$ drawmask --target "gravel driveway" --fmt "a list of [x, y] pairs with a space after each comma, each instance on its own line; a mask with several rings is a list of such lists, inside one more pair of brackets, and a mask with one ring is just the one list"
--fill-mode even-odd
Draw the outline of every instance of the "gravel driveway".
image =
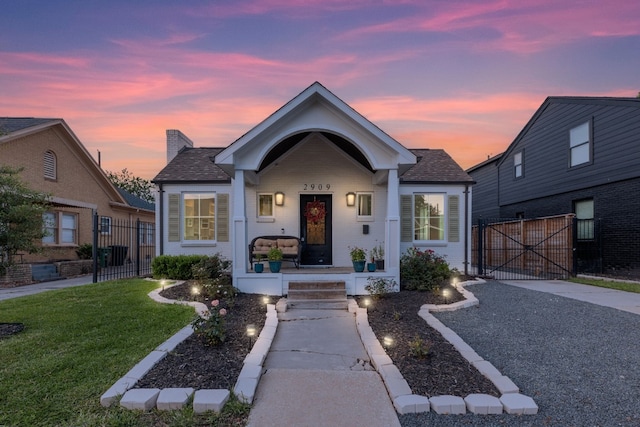
[[446, 325], [452, 329], [480, 355], [509, 377], [519, 386], [522, 393], [533, 398], [540, 408], [537, 415], [482, 415], [445, 416], [432, 413], [400, 416], [401, 425], [405, 427], [422, 426], [640, 426], [640, 316], [610, 308], [595, 305], [546, 293], [527, 290], [491, 281], [466, 287], [480, 300], [480, 306], [454, 312], [434, 314]]

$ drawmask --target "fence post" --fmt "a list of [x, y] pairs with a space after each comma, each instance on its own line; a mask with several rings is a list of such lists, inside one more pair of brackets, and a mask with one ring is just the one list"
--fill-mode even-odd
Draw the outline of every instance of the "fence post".
[[477, 248], [477, 253], [478, 275], [480, 276], [484, 275], [484, 268], [483, 263], [484, 265], [483, 254], [483, 239], [485, 224], [484, 219], [480, 218], [478, 220], [478, 225]]
[[140, 278], [140, 246], [141, 242], [140, 235], [140, 226], [141, 228], [140, 220], [138, 217], [136, 220], [136, 257], [135, 261], [136, 269], [136, 276]]
[[572, 276], [577, 276], [578, 268], [578, 255], [577, 251], [578, 239], [578, 219], [574, 216], [572, 219], [572, 272]]
[[92, 267], [93, 275], [92, 282], [97, 284], [98, 272], [98, 215], [97, 211], [94, 211], [93, 218], [93, 232], [92, 255], [93, 269]]

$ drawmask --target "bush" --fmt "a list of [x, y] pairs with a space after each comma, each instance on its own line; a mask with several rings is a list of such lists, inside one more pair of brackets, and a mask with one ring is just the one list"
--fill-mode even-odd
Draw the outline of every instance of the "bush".
[[192, 271], [192, 267], [197, 264], [202, 260], [208, 257], [204, 255], [162, 255], [155, 258], [152, 263], [153, 277], [157, 279], [190, 280], [193, 278]]
[[423, 340], [420, 336], [416, 335], [416, 336], [409, 344], [409, 354], [413, 357], [419, 359], [423, 359], [427, 358], [430, 354], [432, 343], [429, 341]]
[[76, 250], [76, 254], [77, 254], [79, 259], [84, 260], [92, 259], [93, 257], [93, 248], [92, 244], [86, 243], [88, 244], [83, 244], [79, 246]]
[[411, 290], [428, 291], [434, 290], [447, 283], [452, 276], [453, 272], [445, 260], [444, 256], [436, 254], [433, 250], [422, 251], [415, 248], [411, 248], [400, 258], [400, 269], [401, 285], [403, 289]]
[[231, 265], [231, 261], [224, 258], [219, 254], [215, 255], [201, 259], [198, 263], [192, 266], [192, 276], [204, 290], [208, 296], [214, 299], [223, 299], [228, 301], [232, 304], [238, 291], [232, 285], [230, 271]]
[[211, 308], [209, 313], [204, 313], [204, 317], [197, 316], [192, 323], [194, 334], [202, 340], [206, 345], [215, 346], [222, 344], [226, 338], [226, 330], [225, 317], [227, 314], [227, 309], [218, 307], [220, 303], [218, 299], [211, 301]]
[[387, 294], [396, 290], [397, 284], [394, 279], [389, 279], [380, 277], [376, 278], [370, 277], [367, 279], [368, 283], [365, 287], [365, 289], [375, 300], [383, 298]]

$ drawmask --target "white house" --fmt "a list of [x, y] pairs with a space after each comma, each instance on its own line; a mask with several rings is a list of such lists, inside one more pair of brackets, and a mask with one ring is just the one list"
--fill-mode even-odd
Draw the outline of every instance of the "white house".
[[[343, 280], [349, 295], [365, 294], [364, 287], [371, 276], [391, 278], [399, 282], [399, 262], [402, 253], [412, 246], [432, 250], [446, 256], [450, 266], [466, 272], [470, 261], [470, 216], [472, 179], [441, 149], [408, 149], [365, 118], [320, 84], [316, 82], [230, 145], [222, 148], [194, 148], [192, 142], [178, 130], [167, 130], [167, 165], [153, 180], [158, 189], [156, 204], [157, 254], [219, 254], [233, 260], [233, 284], [243, 292], [287, 295], [289, 283], [294, 281]], [[252, 268], [248, 245], [258, 236], [293, 236], [300, 239], [302, 255], [299, 269], [292, 264], [278, 273], [256, 273]], [[373, 273], [356, 273], [351, 266], [349, 247], [359, 246], [369, 251], [380, 244], [384, 249], [384, 268]]]

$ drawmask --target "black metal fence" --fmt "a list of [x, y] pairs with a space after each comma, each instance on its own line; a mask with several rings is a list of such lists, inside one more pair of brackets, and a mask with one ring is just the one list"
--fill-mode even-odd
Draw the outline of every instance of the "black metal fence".
[[95, 213], [93, 220], [93, 282], [122, 278], [151, 275], [151, 263], [155, 255], [155, 227], [154, 223], [137, 220], [121, 220], [108, 217], [100, 217]]

